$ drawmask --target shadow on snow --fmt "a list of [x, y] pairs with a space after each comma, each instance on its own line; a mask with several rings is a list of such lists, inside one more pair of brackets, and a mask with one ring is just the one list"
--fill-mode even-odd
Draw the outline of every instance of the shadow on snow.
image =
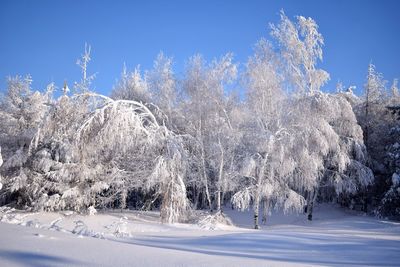
[[80, 261], [75, 260], [57, 256], [52, 256], [41, 253], [27, 252], [20, 251], [0, 250], [0, 257], [7, 260], [16, 262], [24, 266], [33, 267], [50, 267], [58, 264], [67, 265], [82, 265], [86, 264]]
[[206, 236], [193, 238], [181, 237], [176, 237], [154, 236], [147, 238], [121, 239], [115, 241], [151, 247], [214, 255], [218, 256], [239, 257], [254, 259], [311, 264], [358, 266], [372, 265], [375, 266], [387, 266], [394, 262], [400, 261], [400, 241], [383, 239], [368, 238], [357, 236], [351, 236], [341, 233], [321, 233], [317, 236], [309, 233], [294, 232], [290, 233], [280, 232], [274, 233], [273, 228], [271, 232], [243, 233], [230, 234], [214, 236]]

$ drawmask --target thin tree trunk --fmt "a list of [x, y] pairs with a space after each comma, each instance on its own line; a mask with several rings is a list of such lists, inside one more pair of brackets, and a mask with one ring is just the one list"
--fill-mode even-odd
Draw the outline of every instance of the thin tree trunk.
[[203, 182], [204, 182], [206, 198], [208, 203], [209, 208], [212, 210], [211, 201], [208, 185], [208, 180], [206, 170], [205, 161], [205, 157], [204, 144], [202, 134], [202, 120], [200, 120], [200, 125], [199, 130], [198, 132], [201, 143], [201, 154], [202, 166], [202, 170]]
[[193, 186], [193, 190], [194, 204], [194, 209], [197, 210], [198, 208], [200, 194], [200, 190], [198, 190], [196, 184]]
[[206, 171], [205, 162], [204, 150], [202, 146], [201, 150], [202, 164], [203, 180], [205, 188], [205, 192], [208, 206], [211, 210], [212, 209], [211, 202], [211, 200], [208, 185], [208, 180]]
[[218, 182], [217, 199], [217, 211], [220, 212], [221, 210], [221, 200], [223, 176], [224, 157], [224, 151], [219, 138], [218, 141], [221, 153], [220, 165], [219, 172]]
[[254, 227], [255, 229], [259, 229], [259, 207], [260, 199], [260, 195], [257, 191], [254, 204], [253, 208], [254, 210]]
[[267, 152], [265, 156], [264, 156], [260, 170], [258, 174], [257, 182], [257, 186], [256, 193], [255, 197], [253, 211], [254, 209], [254, 227], [255, 229], [259, 229], [259, 207], [261, 198], [260, 193], [260, 189], [262, 178], [264, 177], [265, 171], [265, 167], [267, 162], [268, 154]]
[[267, 218], [269, 210], [269, 199], [264, 199], [263, 202], [263, 207], [262, 222], [264, 224], [266, 224], [267, 220]]
[[314, 189], [313, 189], [309, 191], [308, 190], [307, 199], [307, 219], [311, 221], [312, 219], [312, 212], [313, 208], [312, 205], [313, 205], [312, 201]]
[[307, 217], [311, 222], [313, 214], [313, 209], [315, 202], [317, 198], [318, 192], [317, 188], [314, 188], [309, 194], [309, 198], [307, 199], [307, 203], [308, 215]]
[[365, 144], [368, 151], [369, 145], [369, 130], [370, 126], [369, 119], [369, 96], [370, 92], [369, 87], [368, 85], [366, 88], [366, 97], [365, 114], [366, 123], [365, 134]]
[[305, 191], [305, 198], [307, 203], [306, 204], [304, 208], [304, 213], [307, 214], [309, 202], [309, 191]]

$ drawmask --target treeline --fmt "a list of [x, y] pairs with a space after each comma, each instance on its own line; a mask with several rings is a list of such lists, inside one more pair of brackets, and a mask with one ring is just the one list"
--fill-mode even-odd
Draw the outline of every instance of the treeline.
[[[86, 48], [79, 64], [82, 70], [82, 80], [74, 84], [72, 92], [65, 83], [59, 98], [54, 97], [55, 85], [51, 83], [44, 92], [32, 91], [30, 77], [9, 78], [6, 93], [1, 98], [0, 108], [1, 184], [1, 203], [28, 209], [49, 211], [67, 209], [85, 212], [89, 207], [108, 208], [160, 209], [163, 222], [184, 221], [191, 209], [209, 209], [221, 213], [223, 205], [231, 205], [238, 209], [253, 209], [256, 229], [260, 210], [264, 222], [271, 208], [281, 208], [285, 211], [306, 212], [311, 221], [313, 205], [317, 201], [336, 201], [346, 206], [356, 207], [385, 216], [399, 217], [400, 181], [399, 107], [400, 99], [396, 81], [389, 92], [381, 75], [376, 72], [373, 65], [369, 65], [364, 97], [358, 97], [338, 84], [337, 94], [326, 93], [320, 90], [329, 79], [329, 74], [316, 66], [322, 58], [323, 38], [316, 23], [310, 18], [298, 17], [292, 22], [282, 11], [280, 23], [271, 27], [272, 43], [262, 39], [255, 45], [254, 52], [240, 73], [231, 53], [207, 63], [199, 54], [188, 59], [184, 73], [179, 77], [173, 73], [172, 59], [161, 54], [155, 59], [153, 70], [142, 72], [137, 68], [132, 72], [124, 70], [110, 97], [100, 95], [90, 90], [94, 76], [87, 75], [87, 67], [90, 60], [90, 48]], [[245, 96], [240, 98], [232, 88], [233, 84], [240, 84]]]

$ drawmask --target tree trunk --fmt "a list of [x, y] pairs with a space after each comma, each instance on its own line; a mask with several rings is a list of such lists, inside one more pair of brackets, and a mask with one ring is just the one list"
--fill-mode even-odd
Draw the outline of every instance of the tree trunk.
[[307, 200], [307, 209], [308, 217], [307, 215], [308, 220], [312, 221], [313, 212], [313, 208], [316, 200], [317, 199], [318, 191], [316, 187], [309, 192]]
[[261, 182], [264, 176], [265, 172], [266, 163], [267, 163], [268, 154], [266, 153], [263, 158], [261, 167], [258, 173], [257, 184], [256, 192], [254, 200], [254, 208], [253, 206], [254, 212], [254, 227], [255, 229], [259, 229], [259, 221], [258, 223], [259, 215], [259, 207], [261, 198], [260, 193]]
[[312, 220], [313, 204], [313, 200], [312, 202], [313, 197], [313, 193], [314, 191], [312, 188], [312, 190], [308, 192], [307, 201], [307, 219], [311, 221]]
[[224, 153], [223, 148], [221, 144], [220, 139], [218, 139], [221, 155], [220, 164], [218, 181], [217, 200], [217, 206], [216, 208], [219, 213], [221, 210], [221, 200], [223, 177], [224, 156]]
[[221, 192], [219, 189], [217, 192], [217, 201], [216, 199], [217, 203], [216, 210], [217, 212], [221, 211]]
[[212, 210], [211, 201], [208, 185], [208, 180], [206, 170], [205, 161], [205, 157], [204, 144], [201, 132], [201, 124], [200, 126], [199, 135], [201, 142], [201, 152], [202, 168], [202, 172], [203, 180], [205, 188], [205, 192], [209, 208]]
[[305, 198], [307, 202], [304, 208], [304, 213], [307, 214], [309, 202], [309, 191], [306, 191], [305, 194], [306, 194]]
[[254, 229], [259, 229], [259, 204], [260, 202], [259, 197], [260, 199], [258, 192], [257, 195], [255, 199], [255, 202], [253, 207], [254, 211]]
[[364, 133], [365, 141], [365, 145], [368, 152], [369, 146], [369, 130], [370, 126], [369, 119], [369, 101], [370, 89], [368, 85], [366, 88], [366, 94], [365, 115], [366, 125]]
[[198, 209], [200, 194], [200, 190], [197, 190], [197, 188], [196, 183], [193, 187], [193, 191], [194, 205], [194, 209], [196, 210]]
[[262, 203], [263, 203], [263, 210], [262, 219], [262, 223], [265, 225], [267, 221], [267, 218], [269, 210], [269, 199], [264, 199]]

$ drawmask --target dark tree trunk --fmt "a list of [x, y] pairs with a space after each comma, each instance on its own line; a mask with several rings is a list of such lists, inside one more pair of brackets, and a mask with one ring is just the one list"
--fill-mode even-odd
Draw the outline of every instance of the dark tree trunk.
[[316, 201], [318, 192], [317, 189], [313, 189], [308, 193], [307, 204], [307, 219], [311, 221], [312, 221], [313, 213], [313, 209], [315, 202]]

